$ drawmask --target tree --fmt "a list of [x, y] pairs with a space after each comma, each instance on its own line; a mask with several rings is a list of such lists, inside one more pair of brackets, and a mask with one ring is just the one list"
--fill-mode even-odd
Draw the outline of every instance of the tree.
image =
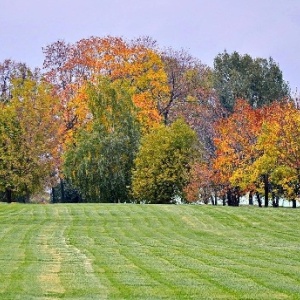
[[9, 59], [5, 59], [0, 65], [0, 102], [6, 102], [10, 101], [12, 97], [13, 81], [16, 78], [23, 81], [27, 79], [36, 80], [40, 77], [39, 69], [35, 69], [33, 72], [25, 63], [17, 62]]
[[237, 51], [229, 55], [226, 51], [218, 55], [214, 60], [214, 85], [221, 102], [225, 108], [232, 112], [236, 99], [241, 98], [247, 100], [252, 107], [261, 107], [270, 103], [275, 100], [280, 100], [286, 97], [289, 97], [290, 91], [288, 85], [283, 79], [282, 73], [279, 67], [272, 58], [267, 59], [259, 58], [254, 59], [249, 55], [240, 55]]
[[0, 118], [0, 142], [1, 146], [0, 153], [0, 191], [4, 191], [8, 202], [12, 202], [13, 193], [17, 195], [24, 195], [28, 199], [31, 194], [44, 187], [55, 167], [55, 153], [57, 142], [58, 114], [57, 107], [57, 99], [52, 97], [51, 88], [48, 84], [27, 79], [19, 78], [12, 81], [11, 101], [5, 103], [1, 103]]
[[64, 164], [63, 168], [66, 178], [70, 180], [73, 185], [78, 188], [84, 200], [88, 202], [121, 202], [129, 200], [129, 187], [131, 183], [131, 169], [139, 141], [139, 125], [136, 115], [136, 109], [132, 101], [132, 95], [130, 92], [130, 83], [118, 80], [113, 82], [107, 78], [100, 78], [97, 85], [89, 84], [87, 91], [88, 93], [88, 103], [91, 114], [90, 122], [79, 130], [72, 144], [68, 144], [68, 147], [64, 156]]
[[61, 180], [60, 182], [51, 189], [51, 202], [54, 203], [79, 203], [83, 202], [83, 200], [78, 190], [72, 186], [68, 180]]
[[275, 199], [282, 195], [293, 201], [294, 206], [299, 195], [300, 179], [300, 154], [299, 150], [300, 136], [299, 129], [300, 115], [294, 104], [288, 101], [274, 102], [270, 105], [259, 109], [254, 109], [246, 102], [241, 100], [237, 100], [234, 111], [231, 115], [218, 123], [216, 127], [217, 137], [215, 140], [217, 150], [214, 165], [215, 169], [220, 175], [220, 183], [227, 186], [227, 191], [237, 190], [242, 193], [250, 192], [249, 199], [251, 205], [250, 197], [252, 197], [254, 192], [257, 194], [260, 207], [262, 205], [260, 199], [259, 194], [264, 194], [264, 204], [266, 208], [269, 203], [270, 196], [272, 194], [273, 206], [278, 206], [278, 201]]
[[162, 53], [162, 57], [165, 64], [165, 68], [168, 78], [170, 93], [165, 106], [161, 108], [161, 113], [164, 117], [165, 124], [171, 123], [179, 118], [183, 118], [188, 125], [196, 132], [202, 151], [201, 155], [202, 161], [191, 165], [191, 174], [188, 185], [185, 190], [186, 196], [188, 201], [198, 201], [199, 197], [206, 203], [212, 194], [216, 195], [217, 186], [213, 183], [212, 175], [214, 174], [212, 164], [212, 160], [215, 154], [214, 138], [215, 132], [213, 124], [222, 117], [224, 109], [220, 104], [218, 97], [213, 89], [212, 70], [193, 57], [185, 51], [176, 51], [168, 49]]
[[197, 142], [196, 133], [186, 124], [182, 120], [178, 120], [169, 126], [162, 125], [149, 134], [142, 137], [141, 145], [135, 161], [135, 167], [133, 172], [132, 189], [132, 193], [136, 202], [157, 203], [173, 203], [177, 197], [185, 200], [184, 187], [188, 184], [190, 165], [196, 154], [196, 146]]
[[64, 113], [65, 132], [69, 131], [76, 127], [78, 121], [78, 117], [74, 108], [72, 101], [77, 95], [78, 90], [88, 81], [97, 83], [98, 76], [105, 76], [113, 80], [126, 80], [130, 82], [131, 87], [133, 94], [133, 101], [135, 105], [139, 110], [138, 118], [146, 132], [154, 125], [158, 124], [161, 120], [158, 108], [161, 102], [164, 102], [165, 96], [168, 92], [167, 79], [160, 56], [151, 48], [138, 41], [128, 42], [122, 38], [109, 36], [104, 38], [94, 37], [80, 40], [74, 44], [69, 44], [62, 41], [58, 41], [44, 48], [44, 52], [45, 56], [44, 65], [47, 80], [56, 86], [59, 95], [61, 100], [62, 110]]
[[175, 104], [172, 109], [170, 115], [172, 120], [175, 116], [184, 118], [185, 122], [197, 133], [197, 137], [201, 145], [201, 162], [197, 162], [191, 166], [191, 175], [189, 180], [189, 184], [186, 189], [187, 200], [191, 202], [200, 200], [206, 203], [211, 199], [216, 199], [212, 202], [217, 203], [217, 195], [221, 188], [218, 182], [218, 178], [213, 166], [213, 161], [216, 155], [215, 151], [216, 151], [214, 140], [216, 136], [216, 130], [214, 124], [222, 118], [224, 109], [222, 107], [212, 91], [211, 92], [207, 91], [207, 92], [195, 99], [189, 100]]
[[[159, 109], [160, 113], [163, 117], [164, 123], [167, 124], [178, 117], [174, 113], [176, 114], [176, 106], [179, 106], [187, 101], [199, 101], [203, 99], [207, 99], [207, 92], [212, 90], [211, 89], [208, 78], [211, 76], [211, 70], [197, 59], [193, 57], [187, 52], [183, 50], [177, 52], [169, 47], [166, 51], [162, 51], [161, 56], [164, 64], [164, 68], [167, 75], [168, 80], [169, 92], [167, 98], [159, 104]], [[171, 110], [175, 107], [175, 109]]]
[[210, 162], [204, 161], [195, 161], [191, 166], [191, 168], [188, 185], [185, 187], [184, 191], [186, 195], [187, 202], [194, 202], [201, 201], [206, 204], [208, 204], [210, 200], [213, 205], [217, 205], [219, 194], [221, 189], [219, 184], [216, 180], [215, 171], [212, 167]]
[[231, 205], [231, 197], [233, 191], [240, 193], [250, 191], [250, 194], [257, 190], [259, 182], [257, 182], [258, 178], [253, 179], [252, 172], [252, 164], [259, 155], [259, 153], [256, 148], [257, 139], [260, 132], [263, 121], [263, 116], [267, 115], [262, 111], [264, 110], [254, 109], [244, 100], [238, 99], [232, 114], [216, 123], [216, 136], [215, 140], [216, 152], [216, 156], [214, 160], [214, 168], [219, 175], [220, 184], [227, 188], [228, 196], [228, 204]]
[[273, 193], [277, 194], [281, 192], [283, 196], [293, 201], [293, 207], [296, 207], [296, 199], [299, 199], [300, 189], [300, 118], [300, 112], [292, 103], [286, 102], [288, 103], [274, 104], [269, 108], [271, 113], [269, 119], [263, 125], [262, 130], [258, 138], [257, 147], [261, 154], [253, 164], [253, 174], [262, 173], [268, 174], [268, 178], [270, 183], [273, 188]]
[[2, 103], [0, 103], [0, 167], [0, 191], [5, 193], [5, 197], [8, 202], [12, 202], [12, 191], [15, 190], [19, 180], [19, 177], [17, 173], [23, 160], [22, 155], [20, 150], [21, 146], [20, 143], [16, 143], [21, 139], [21, 130], [20, 126], [17, 121], [17, 118], [15, 113], [11, 108], [6, 106]]

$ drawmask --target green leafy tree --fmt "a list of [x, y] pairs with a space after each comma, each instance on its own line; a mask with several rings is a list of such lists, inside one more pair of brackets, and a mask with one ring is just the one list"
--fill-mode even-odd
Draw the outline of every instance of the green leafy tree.
[[139, 124], [136, 117], [136, 110], [133, 103], [128, 82], [124, 81], [115, 81], [113, 82], [106, 78], [100, 78], [97, 85], [90, 84], [88, 88], [88, 99], [91, 115], [91, 121], [79, 130], [73, 144], [68, 146], [67, 150], [64, 156], [64, 171], [65, 175], [80, 192], [85, 202], [121, 202], [129, 200], [129, 187], [131, 183], [131, 169], [139, 141]]
[[283, 79], [282, 72], [279, 67], [272, 58], [267, 59], [259, 58], [254, 59], [249, 55], [240, 55], [237, 51], [229, 55], [226, 51], [218, 55], [214, 60], [214, 86], [224, 107], [230, 111], [232, 111], [235, 103], [235, 100], [239, 98], [246, 99], [252, 107], [260, 107], [269, 104], [273, 101], [282, 99], [289, 96], [290, 92], [288, 85]]
[[151, 133], [142, 138], [140, 150], [135, 160], [135, 168], [133, 172], [132, 191], [134, 197], [138, 202], [155, 203], [173, 203], [177, 196], [184, 200], [184, 195], [183, 191], [188, 182], [189, 176], [190, 164], [196, 156], [197, 142], [196, 133], [183, 121], [179, 119], [170, 126], [166, 126], [162, 125]]

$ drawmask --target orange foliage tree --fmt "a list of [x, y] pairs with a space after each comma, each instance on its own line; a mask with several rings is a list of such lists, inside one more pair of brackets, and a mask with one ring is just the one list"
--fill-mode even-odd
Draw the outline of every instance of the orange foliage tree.
[[[280, 194], [286, 198], [293, 201], [293, 207], [296, 207], [296, 199], [299, 200], [300, 186], [300, 113], [293, 103], [287, 102], [281, 103], [274, 103], [268, 108], [269, 112], [269, 117], [264, 123], [260, 134], [258, 140], [256, 148], [260, 153], [260, 155], [254, 163], [252, 168], [253, 170], [252, 175], [257, 177], [260, 173], [268, 174], [268, 178], [270, 183], [273, 188], [272, 192], [273, 196]], [[278, 206], [278, 204], [273, 198], [273, 205]]]
[[169, 90], [167, 83], [167, 79], [160, 56], [152, 49], [140, 43], [134, 42], [128, 42], [121, 38], [108, 36], [103, 38], [95, 37], [80, 40], [74, 44], [69, 44], [62, 41], [58, 41], [44, 48], [45, 59], [43, 64], [46, 71], [46, 78], [56, 86], [61, 100], [62, 109], [64, 113], [64, 129], [66, 132], [75, 128], [79, 125], [79, 120], [84, 120], [87, 113], [85, 104], [86, 100], [84, 86], [86, 81], [97, 83], [99, 76], [103, 76], [108, 77], [112, 80], [126, 80], [131, 82], [132, 94], [133, 100], [139, 111], [139, 119], [146, 131], [153, 126], [161, 121], [161, 117], [159, 113], [159, 108], [165, 100]]
[[250, 191], [250, 197], [256, 189], [258, 184], [251, 176], [252, 171], [251, 166], [259, 154], [255, 146], [256, 146], [257, 139], [262, 126], [263, 118], [265, 115], [261, 109], [253, 109], [246, 101], [239, 99], [236, 103], [233, 114], [228, 117], [223, 119], [216, 123], [216, 136], [215, 140], [216, 152], [216, 157], [214, 160], [214, 167], [219, 176], [220, 184], [224, 186], [227, 193], [228, 200], [228, 204], [238, 205], [238, 201], [239, 193]]

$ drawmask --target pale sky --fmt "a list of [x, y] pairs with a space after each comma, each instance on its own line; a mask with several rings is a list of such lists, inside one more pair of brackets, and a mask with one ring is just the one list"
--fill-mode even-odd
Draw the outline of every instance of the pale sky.
[[253, 57], [273, 58], [279, 65], [283, 73], [285, 80], [289, 82], [293, 92], [297, 86], [300, 90], [300, 0], [149, 0], [4, 0], [0, 0], [0, 61], [9, 58], [26, 63], [32, 67], [42, 67], [43, 58], [42, 47], [63, 38], [67, 42], [75, 42], [83, 38], [94, 36], [102, 37], [107, 35], [120, 36], [130, 39], [141, 36], [149, 36], [156, 40], [161, 47], [168, 46], [178, 50], [182, 48], [186, 50], [206, 64], [212, 67], [214, 57], [226, 49], [229, 53], [236, 50], [241, 54], [249, 54]]

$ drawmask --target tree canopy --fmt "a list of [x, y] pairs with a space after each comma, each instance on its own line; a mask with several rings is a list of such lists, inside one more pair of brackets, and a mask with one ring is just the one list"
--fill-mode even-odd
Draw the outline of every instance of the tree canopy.
[[188, 182], [189, 178], [190, 163], [195, 159], [196, 152], [196, 133], [183, 121], [179, 119], [170, 126], [161, 125], [158, 129], [143, 137], [141, 142], [141, 146], [135, 161], [135, 165], [133, 173], [133, 177], [132, 190], [134, 198], [139, 202], [154, 203], [174, 203], [177, 197], [183, 199], [185, 198], [183, 191]]
[[0, 142], [1, 146], [0, 151], [0, 191], [6, 192], [8, 202], [12, 200], [12, 193], [29, 195], [43, 187], [48, 177], [48, 181], [51, 174], [55, 170], [56, 154], [56, 147], [58, 139], [57, 133], [59, 124], [58, 99], [52, 96], [51, 89], [48, 84], [27, 79], [15, 79], [12, 83], [11, 98], [9, 102], [5, 103], [0, 103], [1, 107], [0, 112]]
[[133, 104], [129, 86], [125, 81], [116, 81], [112, 82], [107, 78], [100, 78], [96, 85], [90, 84], [87, 89], [88, 93], [87, 100], [91, 115], [91, 124], [80, 129], [74, 139], [72, 144], [69, 144], [64, 155], [64, 175], [81, 191], [85, 201], [90, 202], [121, 202], [128, 201], [129, 195], [129, 187], [131, 183], [131, 169], [139, 141], [140, 129], [136, 109]]
[[31, 69], [24, 63], [15, 62], [9, 59], [0, 63], [0, 192], [9, 202], [20, 196], [28, 200], [35, 192], [53, 187], [52, 198], [60, 201], [173, 203], [177, 201], [199, 201], [216, 204], [221, 200], [223, 204], [238, 205], [240, 196], [249, 193], [249, 203], [253, 204], [254, 194], [261, 207], [263, 197], [265, 207], [271, 198], [274, 205], [279, 197], [284, 197], [295, 202], [299, 197], [299, 157], [298, 148], [299, 108], [290, 95], [290, 90], [277, 63], [271, 58], [254, 58], [247, 54], [222, 52], [215, 57], [212, 69], [184, 50], [162, 49], [149, 37], [127, 40], [120, 37], [89, 37], [72, 43], [59, 40], [42, 48], [45, 56], [43, 69]]
[[289, 96], [290, 91], [288, 85], [283, 79], [282, 72], [274, 60], [270, 57], [269, 59], [259, 58], [252, 58], [249, 54], [242, 55], [235, 51], [231, 55], [225, 51], [214, 58], [214, 86], [223, 106], [230, 111], [232, 112], [236, 99], [246, 99], [252, 107], [261, 107], [269, 104], [273, 101], [280, 100]]

